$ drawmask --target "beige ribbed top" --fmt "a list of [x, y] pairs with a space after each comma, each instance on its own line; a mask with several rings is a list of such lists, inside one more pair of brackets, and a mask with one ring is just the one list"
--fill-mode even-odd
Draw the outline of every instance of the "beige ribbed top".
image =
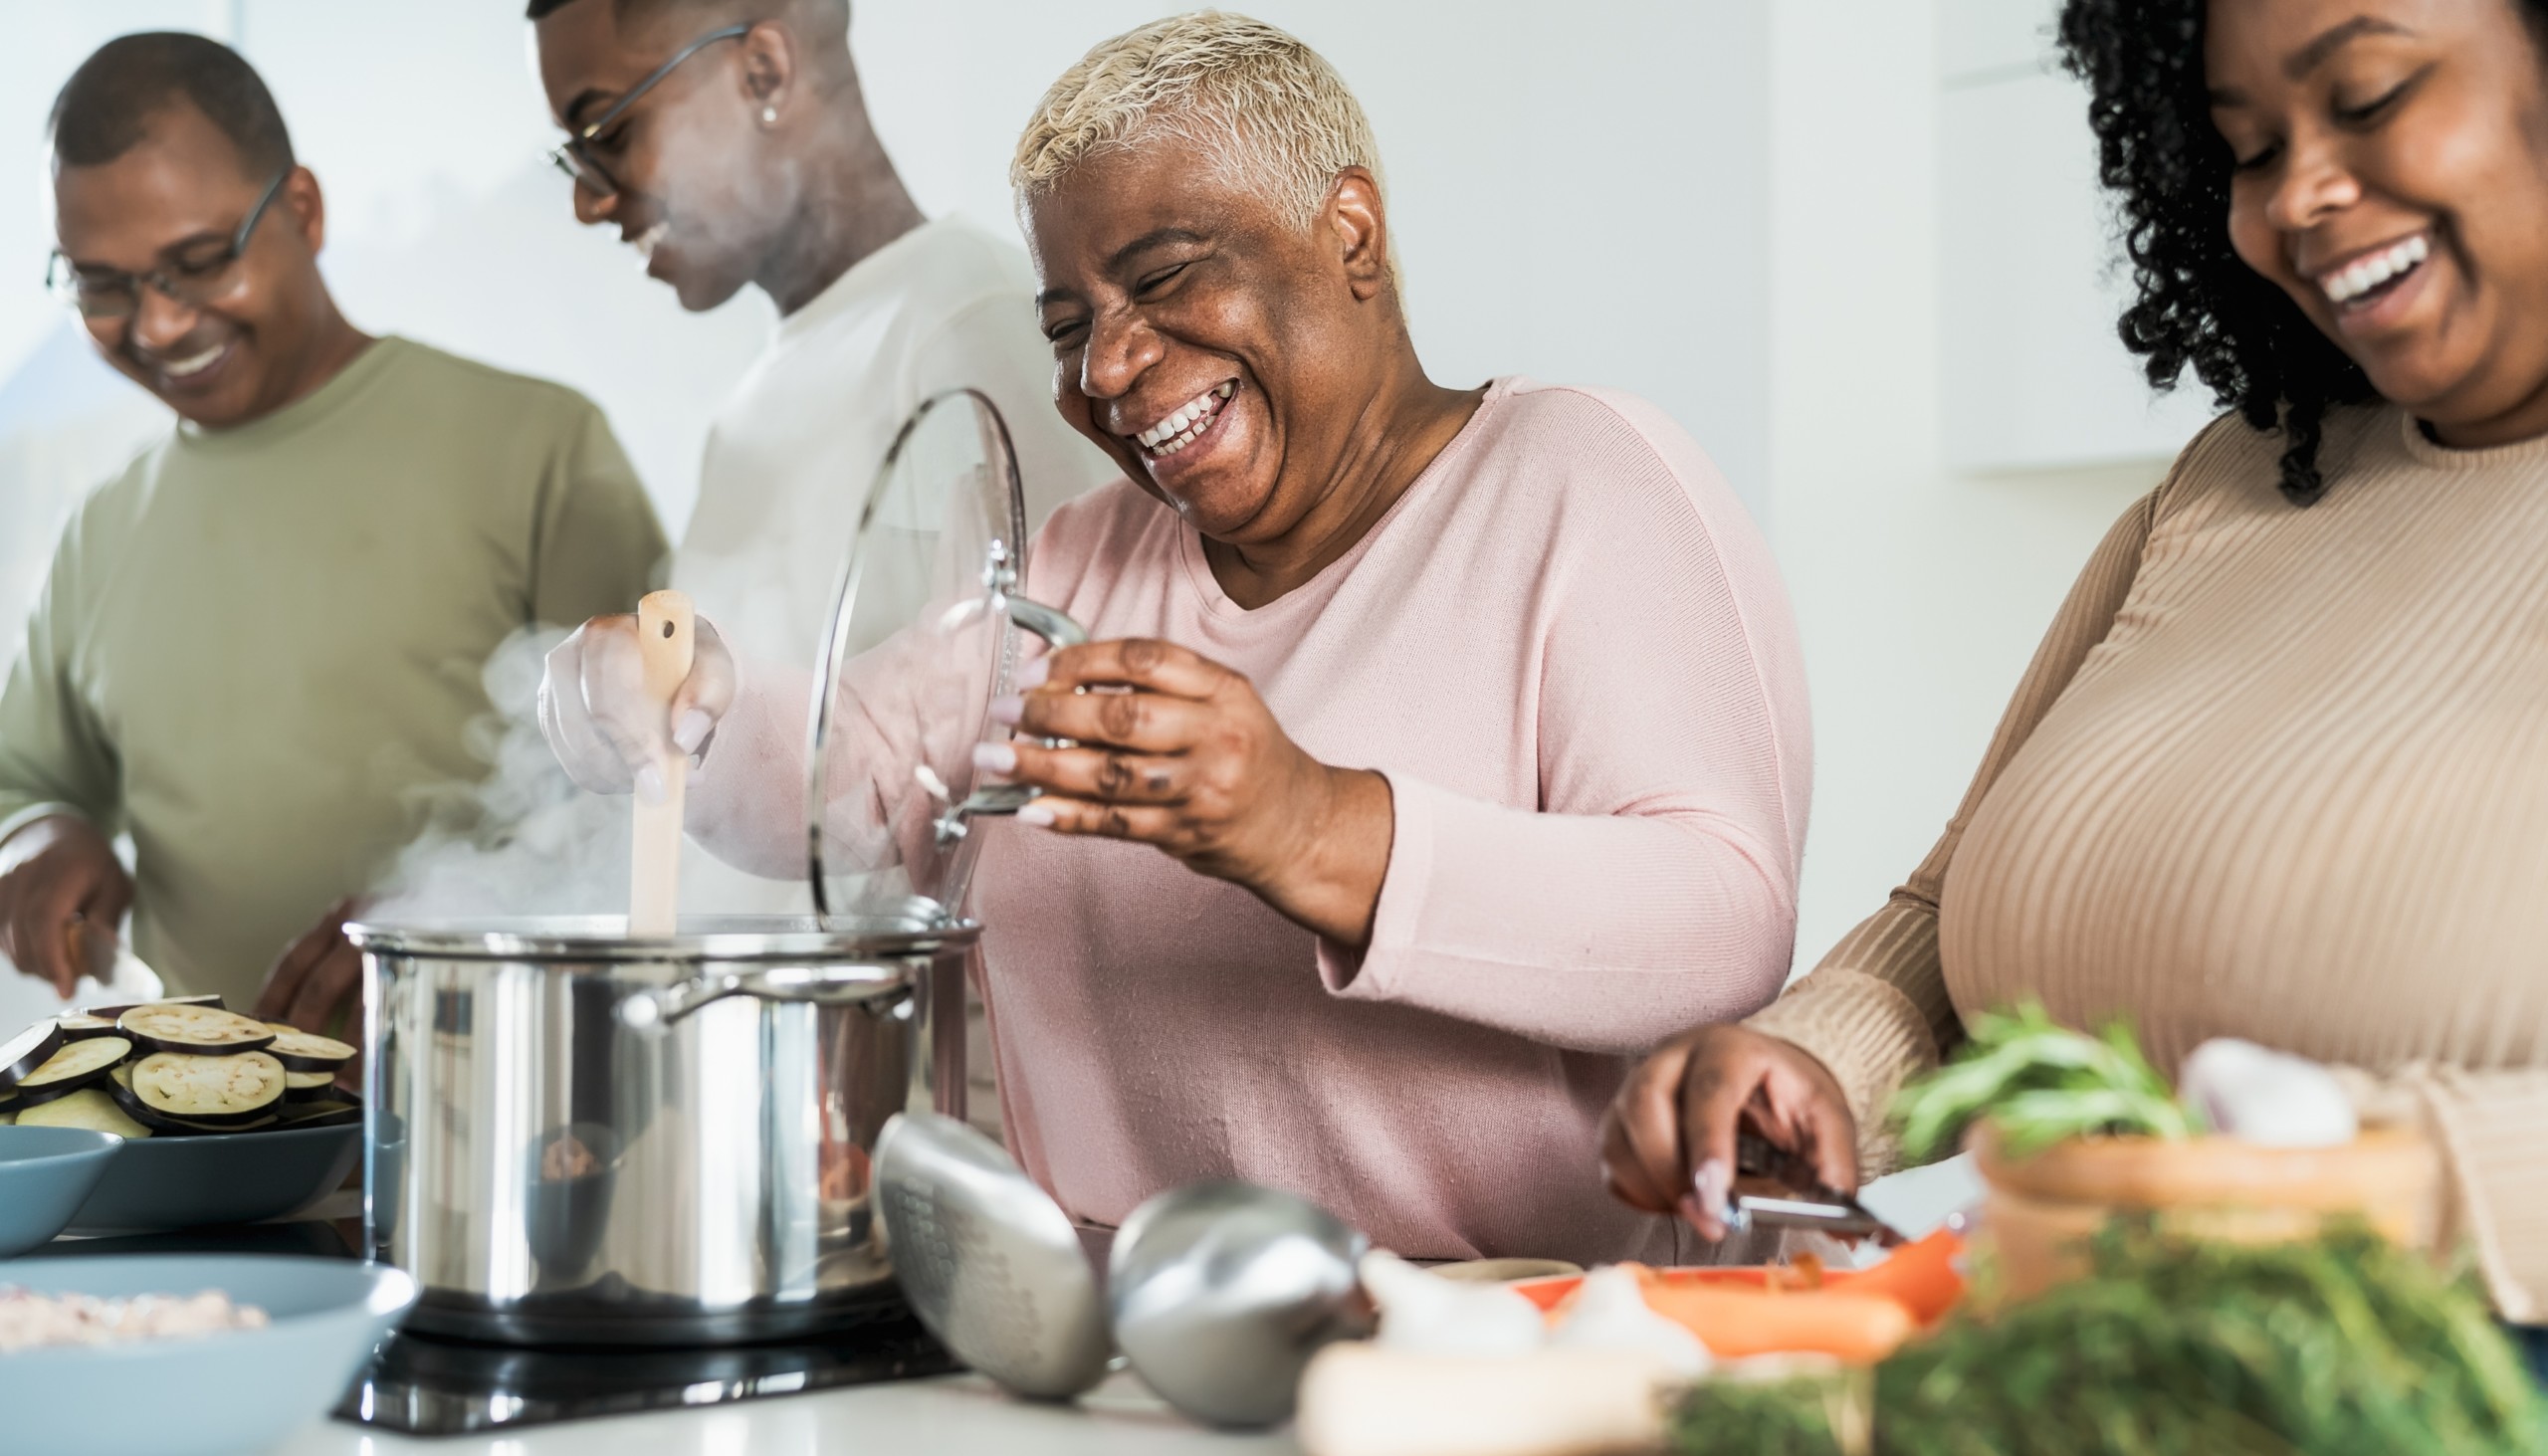
[[[2164, 483], [2112, 528], [2059, 611], [1947, 833], [1905, 886], [1752, 1025], [1803, 1045], [1832, 1068], [1869, 1135], [1893, 1089], [1960, 1038], [1960, 1016], [2033, 996], [2072, 1025], [2129, 1014], [2162, 1068], [2208, 1037], [2235, 1034], [2339, 1066], [2370, 1112], [2423, 1120], [2450, 1168], [2443, 1228], [2473, 1244], [2500, 1312], [2516, 1321], [2548, 1321], [2548, 438], [2477, 452], [2440, 448], [2399, 408], [2349, 410], [2331, 422], [2322, 460], [2331, 489], [2316, 507], [2294, 508], [2275, 491], [2277, 441], [2225, 418], [2196, 438]], [[1891, 1150], [1876, 1134], [1861, 1155], [1881, 1167]]]

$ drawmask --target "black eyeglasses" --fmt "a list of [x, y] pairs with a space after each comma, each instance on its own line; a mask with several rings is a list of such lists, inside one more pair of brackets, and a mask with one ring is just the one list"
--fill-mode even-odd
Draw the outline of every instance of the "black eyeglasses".
[[139, 292], [145, 286], [186, 308], [202, 308], [219, 301], [237, 284], [236, 264], [243, 255], [253, 233], [293, 169], [288, 166], [271, 181], [245, 219], [226, 241], [180, 252], [162, 268], [133, 273], [77, 266], [57, 248], [48, 261], [46, 284], [56, 297], [89, 319], [129, 317], [139, 308]]
[[578, 185], [598, 198], [609, 198], [621, 189], [590, 148], [595, 137], [622, 117], [634, 104], [689, 59], [713, 44], [748, 35], [753, 26], [741, 23], [709, 33], [691, 43], [633, 87], [591, 122], [571, 130], [567, 140], [547, 153], [548, 159]]

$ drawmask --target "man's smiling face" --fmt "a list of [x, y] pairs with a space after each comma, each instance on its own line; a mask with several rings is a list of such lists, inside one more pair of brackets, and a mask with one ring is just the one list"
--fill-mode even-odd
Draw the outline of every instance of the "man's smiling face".
[[[129, 316], [85, 319], [93, 339], [108, 361], [190, 422], [217, 430], [269, 414], [292, 396], [325, 309], [324, 286], [315, 267], [321, 230], [316, 182], [298, 171], [271, 203], [240, 257], [207, 279], [205, 302], [189, 306], [144, 285]], [[89, 271], [184, 274], [186, 262], [219, 255], [275, 178], [247, 174], [234, 144], [193, 106], [176, 103], [151, 119], [142, 141], [108, 163], [56, 168], [57, 246], [74, 267]]]

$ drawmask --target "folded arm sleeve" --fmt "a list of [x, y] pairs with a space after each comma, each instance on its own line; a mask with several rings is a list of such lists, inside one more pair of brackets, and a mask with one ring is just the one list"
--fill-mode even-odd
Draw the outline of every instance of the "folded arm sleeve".
[[576, 626], [593, 616], [634, 610], [640, 597], [663, 581], [670, 553], [661, 525], [634, 470], [599, 409], [585, 403], [577, 428], [552, 463], [539, 494], [531, 577], [531, 620], [554, 626]]
[[2336, 1069], [2364, 1120], [2421, 1128], [2440, 1155], [2442, 1176], [2431, 1232], [2438, 1248], [2472, 1250], [2479, 1273], [2501, 1318], [2517, 1324], [2548, 1324], [2548, 1160], [2540, 1153], [2541, 1129], [2548, 1129], [2548, 1069], [2479, 1070], [2418, 1062], [2378, 1074], [2354, 1068]]
[[112, 746], [77, 691], [72, 672], [80, 630], [87, 617], [87, 569], [82, 542], [87, 523], [77, 517], [66, 530], [28, 623], [24, 643], [0, 696], [0, 840], [38, 818], [60, 813], [77, 813], [113, 832], [120, 816], [118, 765]]
[[1793, 951], [1796, 871], [1809, 771], [1801, 661], [1787, 604], [1766, 550], [1703, 459], [1675, 466], [1629, 437], [1619, 449], [1595, 438], [1603, 486], [1566, 485], [1585, 504], [1562, 511], [1534, 640], [1516, 646], [1539, 654], [1536, 701], [1515, 708], [1536, 718], [1539, 804], [1529, 808], [1489, 802], [1384, 766], [1393, 797], [1394, 837], [1368, 947], [1320, 942], [1319, 973], [1344, 998], [1409, 1004], [1572, 1050], [1630, 1054], [1694, 1023], [1741, 1017], [1777, 993]]
[[1979, 770], [1940, 840], [1904, 886], [1894, 891], [1885, 906], [1843, 937], [1811, 972], [1746, 1024], [1789, 1041], [1816, 1056], [1840, 1083], [1859, 1131], [1861, 1165], [1873, 1171], [1888, 1169], [1899, 1160], [1883, 1117], [1892, 1095], [1906, 1080], [1935, 1066], [1962, 1038], [1961, 1023], [1947, 991], [1939, 949], [1938, 908], [1941, 889], [1964, 832], [1999, 776], [2068, 686], [2091, 650], [2107, 636], [2134, 579], [2166, 484], [2130, 509], [2109, 530], [2066, 598], [2006, 711]]

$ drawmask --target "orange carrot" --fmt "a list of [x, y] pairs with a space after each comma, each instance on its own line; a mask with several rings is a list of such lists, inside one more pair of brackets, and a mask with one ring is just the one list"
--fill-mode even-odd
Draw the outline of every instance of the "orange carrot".
[[1884, 1262], [1863, 1270], [1829, 1273], [1827, 1287], [1852, 1293], [1882, 1294], [1901, 1303], [1923, 1327], [1938, 1321], [1961, 1299], [1966, 1283], [1954, 1264], [1965, 1245], [1957, 1234], [1943, 1229], [1895, 1250]]
[[1851, 1363], [1870, 1363], [1891, 1353], [1917, 1328], [1909, 1311], [1891, 1297], [1834, 1290], [1797, 1292], [1658, 1282], [1648, 1284], [1644, 1292], [1649, 1307], [1691, 1331], [1717, 1357], [1734, 1358], [1766, 1353], [1822, 1352]]

